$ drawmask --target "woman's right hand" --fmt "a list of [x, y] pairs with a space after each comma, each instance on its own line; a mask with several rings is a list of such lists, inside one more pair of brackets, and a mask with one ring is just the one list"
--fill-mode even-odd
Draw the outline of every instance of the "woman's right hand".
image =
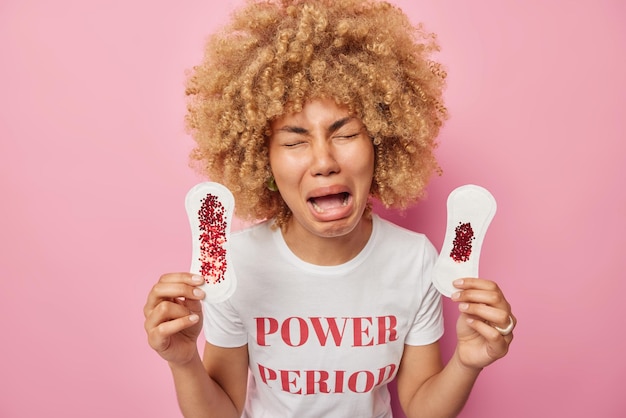
[[144, 325], [148, 338], [149, 345], [164, 359], [171, 364], [181, 365], [190, 362], [197, 353], [197, 339], [202, 328], [202, 310], [200, 300], [204, 298], [204, 292], [198, 287], [204, 283], [203, 277], [186, 273], [169, 273], [163, 275], [150, 291], [144, 309], [145, 320]]

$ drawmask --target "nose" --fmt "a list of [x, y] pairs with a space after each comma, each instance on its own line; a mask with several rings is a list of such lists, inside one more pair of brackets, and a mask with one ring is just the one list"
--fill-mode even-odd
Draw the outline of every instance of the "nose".
[[332, 144], [327, 141], [323, 140], [321, 141], [316, 141], [312, 147], [312, 151], [311, 174], [314, 176], [326, 176], [340, 172], [340, 167], [335, 154], [335, 151]]

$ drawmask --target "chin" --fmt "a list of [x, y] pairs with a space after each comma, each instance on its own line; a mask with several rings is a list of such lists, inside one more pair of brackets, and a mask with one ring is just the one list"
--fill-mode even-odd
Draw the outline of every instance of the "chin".
[[[318, 230], [319, 231], [317, 235], [327, 238], [335, 238], [344, 237], [350, 234], [356, 230], [362, 220], [363, 220], [363, 216], [356, 218], [345, 218], [337, 220], [332, 221], [328, 221], [322, 222]], [[318, 226], [320, 223], [318, 220]]]

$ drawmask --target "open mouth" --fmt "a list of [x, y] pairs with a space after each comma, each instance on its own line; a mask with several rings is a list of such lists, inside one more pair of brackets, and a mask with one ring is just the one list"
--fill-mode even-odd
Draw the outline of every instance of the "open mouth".
[[317, 213], [323, 213], [334, 209], [346, 207], [348, 203], [350, 198], [350, 194], [346, 192], [341, 193], [328, 195], [315, 197], [308, 200], [311, 204], [314, 209]]

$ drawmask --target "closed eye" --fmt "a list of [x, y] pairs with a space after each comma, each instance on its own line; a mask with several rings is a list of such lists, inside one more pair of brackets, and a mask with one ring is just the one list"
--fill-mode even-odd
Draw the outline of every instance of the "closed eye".
[[305, 143], [305, 141], [296, 141], [292, 142], [289, 142], [282, 144], [283, 147], [290, 148], [296, 147]]
[[349, 134], [338, 134], [333, 136], [334, 139], [339, 140], [350, 140], [359, 137], [360, 133], [361, 132], [355, 132], [357, 133]]

